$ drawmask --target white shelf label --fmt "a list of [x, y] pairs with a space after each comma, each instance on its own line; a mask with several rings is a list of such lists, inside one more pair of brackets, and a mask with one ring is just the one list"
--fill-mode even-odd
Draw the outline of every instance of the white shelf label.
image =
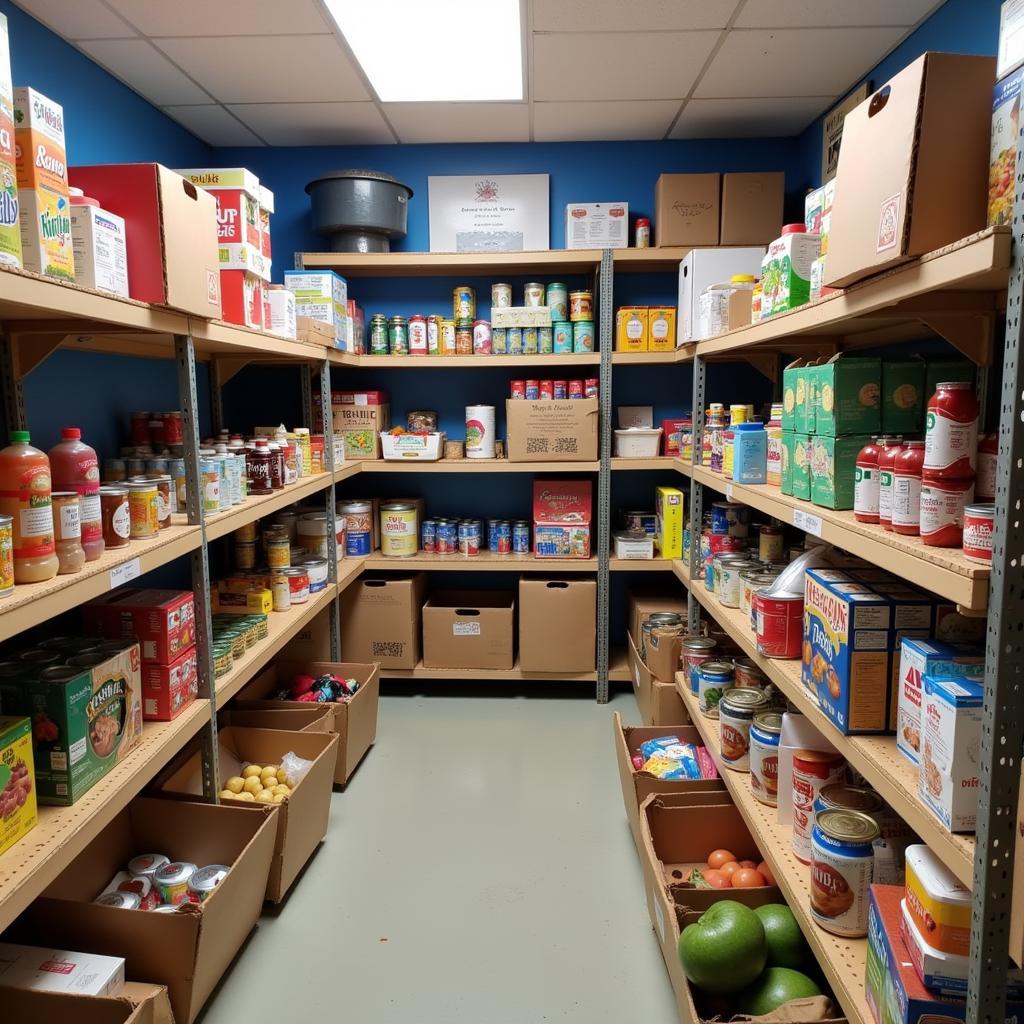
[[725, 492], [727, 500], [733, 500], [733, 483], [726, 483]]
[[110, 571], [110, 584], [111, 588], [115, 588], [137, 578], [141, 575], [140, 558], [136, 558], [115, 568]]
[[822, 525], [822, 521], [820, 517], [798, 509], [794, 510], [793, 525], [800, 529], [817, 537], [821, 537]]

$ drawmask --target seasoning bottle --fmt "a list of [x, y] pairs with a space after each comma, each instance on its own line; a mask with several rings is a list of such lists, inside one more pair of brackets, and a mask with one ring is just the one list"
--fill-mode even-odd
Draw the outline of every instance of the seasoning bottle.
[[639, 217], [636, 222], [635, 229], [635, 248], [649, 248], [651, 243], [651, 227], [650, 220], [645, 217]]
[[80, 571], [86, 562], [86, 555], [81, 538], [80, 497], [76, 491], [53, 491], [51, 497], [55, 549], [59, 565], [58, 574], [68, 574]]
[[94, 561], [102, 555], [105, 549], [99, 493], [100, 481], [99, 464], [95, 450], [81, 441], [81, 430], [76, 427], [67, 427], [62, 430], [60, 442], [48, 452], [53, 491], [75, 491], [80, 497], [81, 544], [87, 561]]
[[916, 536], [920, 534], [921, 488], [922, 467], [924, 459], [924, 441], [909, 441], [904, 443], [903, 451], [895, 458], [893, 466], [892, 501], [891, 523], [893, 532], [903, 535]]
[[0, 451], [0, 514], [12, 516], [14, 526], [13, 541], [15, 584], [42, 582], [55, 578], [60, 568], [56, 554], [51, 506], [51, 482], [49, 461], [45, 453], [31, 446], [29, 431], [10, 431], [10, 446]]

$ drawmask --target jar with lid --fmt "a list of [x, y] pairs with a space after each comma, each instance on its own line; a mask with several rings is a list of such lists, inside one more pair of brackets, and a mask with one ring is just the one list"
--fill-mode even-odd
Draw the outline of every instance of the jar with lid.
[[271, 486], [273, 490], [281, 490], [284, 485], [284, 458], [283, 453], [279, 445], [275, 442], [269, 441], [267, 446], [271, 456], [270, 471]]
[[130, 541], [130, 516], [127, 486], [109, 485], [100, 487], [100, 500], [104, 543], [107, 550], [126, 547]]
[[924, 468], [948, 478], [962, 478], [973, 477], [976, 468], [979, 408], [972, 384], [958, 381], [940, 383], [928, 402], [926, 419]]
[[920, 533], [921, 487], [921, 478], [925, 444], [923, 441], [907, 441], [894, 461], [893, 472], [891, 522], [893, 532], [903, 535], [916, 536]]
[[456, 321], [455, 330], [455, 355], [473, 355], [473, 321], [469, 319], [460, 319]]
[[60, 569], [56, 554], [51, 507], [51, 481], [49, 461], [44, 453], [31, 445], [29, 431], [10, 431], [10, 446], [0, 451], [0, 514], [12, 516], [13, 522], [13, 547], [15, 582], [19, 584], [46, 581], [55, 577]]
[[417, 313], [408, 318], [408, 353], [413, 356], [424, 356], [428, 353], [426, 316]]
[[879, 438], [878, 472], [879, 496], [878, 504], [879, 522], [885, 530], [892, 531], [892, 504], [894, 469], [895, 460], [902, 451], [902, 436], [897, 436]]
[[81, 541], [81, 500], [77, 491], [54, 491], [51, 495], [55, 549], [59, 564], [58, 574], [70, 574], [80, 571], [85, 564], [86, 556]]
[[259, 495], [272, 494], [274, 489], [272, 463], [274, 461], [266, 438], [257, 438], [253, 447], [247, 454], [247, 473], [249, 484], [249, 493]]
[[403, 356], [409, 354], [409, 342], [408, 325], [404, 317], [395, 315], [388, 320], [388, 344], [391, 356]]
[[864, 445], [858, 454], [855, 462], [854, 507], [854, 518], [860, 522], [877, 524], [879, 520], [879, 494], [878, 463], [880, 437], [874, 436], [868, 444]]
[[81, 430], [76, 427], [62, 428], [60, 443], [53, 447], [48, 454], [50, 464], [53, 489], [59, 491], [74, 491], [80, 496], [81, 530], [81, 544], [88, 562], [100, 557], [104, 550], [99, 496], [100, 476], [98, 459], [95, 450], [81, 441]]
[[638, 217], [635, 226], [635, 247], [639, 249], [644, 248], [649, 248], [651, 243], [651, 224], [649, 218], [643, 217]]

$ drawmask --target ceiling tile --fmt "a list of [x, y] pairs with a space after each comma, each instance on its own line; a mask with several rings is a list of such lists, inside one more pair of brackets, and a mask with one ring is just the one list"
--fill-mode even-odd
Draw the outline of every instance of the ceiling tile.
[[662, 139], [681, 105], [681, 99], [672, 100], [587, 102], [538, 102], [534, 104], [534, 138], [536, 142]]
[[534, 35], [533, 99], [542, 101], [668, 99], [686, 95], [720, 33], [715, 31], [609, 34]]
[[690, 99], [670, 135], [673, 139], [702, 138], [784, 137], [798, 134], [833, 102], [834, 97], [800, 97], [779, 99], [749, 98], [739, 99]]
[[213, 3], [204, 0], [106, 0], [110, 5], [132, 23], [143, 34], [154, 36], [267, 35], [331, 32], [332, 28], [314, 0], [217, 0]]
[[85, 53], [128, 84], [132, 88], [155, 105], [209, 103], [210, 97], [160, 53], [146, 40], [136, 38], [120, 40], [82, 41], [78, 44]]
[[18, 6], [65, 39], [74, 40], [96, 38], [130, 38], [136, 35], [133, 29], [99, 0], [16, 0]]
[[382, 105], [384, 112], [403, 143], [529, 142], [529, 109], [527, 104], [503, 103], [390, 103]]
[[331, 34], [302, 36], [189, 38], [161, 39], [156, 43], [169, 57], [220, 101], [226, 103], [316, 102], [370, 99], [367, 91], [354, 65]]
[[882, 26], [887, 25], [910, 26], [916, 24], [941, 5], [943, 0], [840, 0], [747, 0], [735, 23], [737, 28], [759, 28], [867, 26]]
[[194, 134], [213, 146], [263, 146], [262, 140], [242, 124], [223, 107], [217, 104], [197, 105], [169, 106], [163, 108], [166, 113]]
[[232, 105], [228, 108], [271, 146], [383, 144], [394, 143], [394, 138], [373, 102], [354, 102], [350, 103], [265, 103]]
[[687, 30], [725, 27], [739, 0], [534, 0], [533, 5], [533, 31], [580, 32], [655, 30]]
[[903, 29], [896, 27], [869, 28], [753, 30], [731, 30], [693, 93], [698, 98], [747, 97], [793, 97], [841, 93], [875, 64], [902, 37]]

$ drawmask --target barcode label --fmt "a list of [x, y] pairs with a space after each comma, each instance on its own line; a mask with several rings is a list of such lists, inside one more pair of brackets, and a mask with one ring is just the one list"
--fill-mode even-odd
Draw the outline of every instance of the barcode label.
[[802, 530], [817, 537], [821, 537], [822, 527], [822, 522], [821, 518], [812, 514], [799, 510], [794, 510], [793, 525]]
[[116, 567], [110, 571], [110, 584], [111, 588], [115, 588], [137, 578], [141, 575], [140, 558], [135, 558], [128, 562]]

